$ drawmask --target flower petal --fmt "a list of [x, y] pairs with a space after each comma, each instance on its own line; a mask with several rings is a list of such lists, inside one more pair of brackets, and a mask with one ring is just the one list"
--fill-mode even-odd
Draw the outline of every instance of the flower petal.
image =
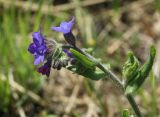
[[44, 61], [44, 55], [40, 56], [38, 55], [39, 56], [35, 56], [34, 65], [37, 65]]
[[32, 35], [33, 39], [33, 41], [36, 45], [37, 46], [42, 45], [44, 42], [44, 38], [40, 31], [36, 32], [35, 31]]
[[48, 76], [49, 76], [51, 67], [51, 63], [52, 61], [51, 60], [47, 60], [47, 61], [44, 65], [39, 68], [38, 69], [37, 71], [42, 74]]
[[54, 27], [54, 26], [50, 28], [53, 30], [59, 32], [63, 32], [63, 29], [60, 27]]
[[72, 16], [72, 20], [68, 22], [67, 26], [71, 31], [72, 26], [73, 28], [75, 18], [73, 17]]
[[36, 47], [34, 43], [31, 43], [28, 48], [28, 51], [32, 54], [34, 54], [36, 50]]
[[72, 17], [72, 19], [68, 22], [61, 22], [60, 26], [58, 27], [51, 27], [51, 29], [58, 32], [62, 32], [62, 33], [66, 34], [70, 32], [71, 32], [71, 30], [74, 24], [74, 17]]
[[37, 54], [40, 55], [44, 55], [47, 50], [46, 46], [44, 45], [42, 45], [37, 48], [36, 49]]

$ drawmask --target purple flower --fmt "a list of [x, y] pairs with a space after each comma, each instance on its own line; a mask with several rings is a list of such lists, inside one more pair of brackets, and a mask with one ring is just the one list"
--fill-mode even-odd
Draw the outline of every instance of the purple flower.
[[50, 72], [51, 68], [51, 65], [52, 61], [51, 60], [47, 60], [47, 61], [44, 65], [37, 69], [39, 70], [36, 70], [40, 73], [49, 77]]
[[62, 22], [59, 27], [54, 27], [56, 26], [51, 27], [51, 29], [58, 32], [62, 32], [64, 34], [70, 33], [72, 28], [74, 24], [74, 17], [72, 17], [72, 19], [68, 22]]
[[53, 30], [58, 32], [62, 32], [64, 36], [66, 41], [71, 45], [75, 46], [75, 41], [76, 41], [74, 36], [71, 31], [72, 28], [74, 24], [74, 17], [72, 17], [72, 19], [68, 22], [62, 22], [59, 27], [54, 27], [54, 26], [50, 28]]
[[73, 58], [73, 56], [71, 52], [67, 49], [62, 50], [64, 51], [66, 55], [70, 58]]
[[30, 44], [28, 50], [31, 54], [33, 54], [35, 58], [34, 63], [34, 65], [37, 65], [44, 61], [46, 50], [47, 52], [47, 49], [44, 41], [45, 39], [41, 33], [40, 29], [38, 32], [34, 32], [32, 35], [33, 39], [33, 43]]

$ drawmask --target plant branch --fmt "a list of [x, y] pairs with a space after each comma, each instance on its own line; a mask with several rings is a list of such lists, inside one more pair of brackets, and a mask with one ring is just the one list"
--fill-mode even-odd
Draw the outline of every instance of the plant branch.
[[133, 109], [137, 116], [138, 117], [142, 117], [141, 113], [132, 95], [131, 94], [127, 94], [129, 95], [126, 95], [126, 97], [128, 100]]
[[107, 78], [109, 78], [123, 91], [124, 91], [123, 84], [121, 80], [112, 72], [108, 69], [107, 69], [100, 63], [96, 66], [103, 71], [105, 74], [106, 72], [106, 75], [110, 76]]
[[[124, 93], [124, 87], [122, 81], [120, 81], [120, 79], [112, 72], [104, 67], [103, 66], [102, 64], [98, 64], [97, 67], [99, 68], [107, 74], [112, 81], [116, 84], [117, 84], [117, 85]], [[129, 95], [126, 95], [126, 97], [134, 111], [137, 116], [138, 117], [142, 117], [142, 116], [137, 104], [136, 103], [132, 95], [131, 94], [127, 94]]]
[[[108, 77], [110, 79], [119, 87], [117, 88], [120, 88], [123, 93], [124, 94], [125, 94], [124, 91], [124, 85], [122, 81], [121, 82], [120, 78], [117, 77], [113, 72], [108, 69], [106, 69], [100, 62], [99, 64], [98, 62], [97, 67], [103, 71]], [[142, 116], [137, 104], [136, 103], [132, 95], [130, 94], [126, 95], [125, 95], [130, 104], [134, 111], [137, 116], [138, 117], [142, 117]], [[62, 47], [69, 48], [73, 48], [80, 52], [89, 58], [93, 60], [96, 60], [94, 57], [82, 50], [75, 46], [74, 47], [70, 46], [64, 46]]]

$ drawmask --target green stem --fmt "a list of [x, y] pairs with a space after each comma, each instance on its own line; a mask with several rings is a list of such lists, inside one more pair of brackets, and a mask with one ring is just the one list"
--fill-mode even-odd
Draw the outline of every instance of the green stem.
[[136, 103], [132, 95], [131, 94], [127, 94], [129, 95], [126, 95], [126, 97], [128, 100], [133, 109], [137, 116], [138, 117], [142, 117], [142, 116], [137, 104]]
[[[113, 82], [124, 92], [124, 89], [122, 81], [113, 73], [109, 70], [105, 68], [102, 64], [98, 64], [97, 67], [103, 71], [105, 72], [103, 73], [106, 73]], [[134, 111], [137, 116], [138, 117], [142, 117], [142, 116], [137, 104], [136, 103], [132, 95], [130, 94], [128, 95], [126, 95], [126, 97]]]
[[124, 90], [122, 81], [113, 73], [108, 69], [106, 69], [103, 65], [99, 63], [97, 66], [97, 67], [103, 71], [105, 74], [106, 72], [106, 75], [110, 76], [107, 78], [109, 78], [123, 91]]
[[[117, 77], [113, 72], [108, 69], [107, 69], [100, 63], [96, 66], [103, 71], [105, 74], [106, 72], [107, 77], [108, 75], [109, 77], [118, 87], [119, 88], [123, 91], [124, 94], [124, 85], [122, 81], [121, 82], [120, 78]], [[138, 117], [142, 117], [142, 116], [137, 104], [136, 103], [132, 95], [130, 94], [128, 95], [126, 95], [126, 97], [128, 100], [135, 113], [137, 116]], [[75, 46], [74, 49], [75, 49], [85, 55], [91, 59], [93, 59], [94, 61], [95, 58], [89, 54], [83, 51]]]

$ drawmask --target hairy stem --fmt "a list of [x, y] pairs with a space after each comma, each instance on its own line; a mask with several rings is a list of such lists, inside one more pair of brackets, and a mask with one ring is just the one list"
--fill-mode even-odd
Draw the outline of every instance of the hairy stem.
[[96, 66], [100, 69], [105, 73], [106, 73], [107, 76], [108, 74], [108, 78], [109, 78], [123, 91], [124, 90], [122, 81], [113, 73], [108, 69], [107, 69], [100, 63]]
[[[114, 73], [107, 69], [101, 64], [98, 64], [97, 67], [106, 73], [113, 82], [124, 92], [124, 89], [122, 81], [120, 81], [120, 80]], [[132, 95], [131, 94], [127, 94], [129, 95], [126, 95], [126, 97], [134, 111], [137, 117], [142, 117], [142, 116], [137, 104], [136, 103]]]
[[128, 100], [133, 109], [137, 116], [138, 117], [142, 117], [142, 116], [137, 104], [136, 103], [132, 95], [131, 94], [127, 94], [129, 95], [126, 95], [126, 97]]
[[[113, 72], [108, 69], [107, 69], [100, 63], [96, 65], [98, 66], [97, 67], [103, 71], [108, 77], [110, 79], [118, 86], [118, 89], [119, 87], [124, 94], [124, 85], [122, 81], [121, 82], [120, 78], [117, 77]], [[142, 116], [137, 104], [136, 103], [132, 95], [131, 94], [127, 94], [129, 95], [126, 95], [126, 97], [134, 111], [137, 117], [142, 117]], [[80, 52], [89, 58], [94, 60], [95, 58], [89, 54], [84, 51], [83, 51], [75, 46], [73, 47], [72, 48], [73, 48]], [[69, 48], [71, 48], [71, 47], [70, 45]]]

